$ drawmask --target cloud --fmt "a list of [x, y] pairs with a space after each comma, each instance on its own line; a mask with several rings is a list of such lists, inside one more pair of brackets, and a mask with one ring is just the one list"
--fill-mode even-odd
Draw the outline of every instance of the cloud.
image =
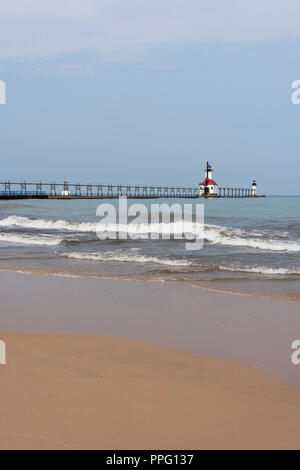
[[38, 62], [63, 55], [82, 54], [112, 54], [123, 53], [127, 56], [132, 51], [151, 45], [174, 44], [233, 42], [256, 43], [275, 41], [282, 39], [297, 39], [300, 35], [300, 0], [136, 0], [53, 0], [49, 3], [38, 0], [11, 0], [1, 4], [0, 25], [0, 61], [23, 61]]

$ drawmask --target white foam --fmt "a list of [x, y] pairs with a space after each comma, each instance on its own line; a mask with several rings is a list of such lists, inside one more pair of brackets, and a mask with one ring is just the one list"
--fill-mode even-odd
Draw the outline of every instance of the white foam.
[[150, 224], [144, 223], [138, 224], [130, 223], [126, 225], [122, 224], [95, 222], [71, 222], [63, 220], [30, 219], [27, 217], [11, 216], [4, 219], [0, 220], [0, 226], [5, 227], [16, 227], [53, 230], [65, 230], [79, 232], [109, 232], [107, 233], [123, 232], [131, 234], [165, 233], [178, 234], [182, 233], [184, 227], [184, 232], [190, 234], [197, 234], [201, 229], [199, 224], [191, 222], [184, 222], [179, 221], [168, 223], [156, 223]]
[[248, 231], [232, 228], [220, 227], [211, 225], [205, 227], [205, 239], [214, 244], [226, 245], [228, 246], [245, 247], [262, 250], [286, 252], [300, 252], [300, 243], [292, 241], [284, 241], [272, 239], [270, 240], [266, 240], [262, 238], [251, 238], [253, 237], [246, 238], [246, 235], [253, 235], [252, 231]]
[[10, 217], [0, 220], [0, 226], [5, 227], [15, 227], [50, 230], [67, 230], [83, 232], [92, 232], [96, 230], [97, 223], [82, 223], [70, 222], [63, 220], [32, 219], [25, 217], [14, 216], [10, 216]]
[[66, 257], [72, 259], [86, 261], [110, 261], [123, 262], [146, 263], [150, 263], [161, 264], [171, 266], [180, 266], [184, 267], [191, 266], [193, 263], [183, 259], [178, 260], [144, 255], [137, 255], [135, 254], [131, 255], [123, 253], [110, 252], [102, 253], [87, 253], [72, 252], [68, 253], [62, 253], [58, 255]]
[[62, 242], [62, 238], [46, 236], [47, 235], [41, 236], [31, 236], [23, 234], [12, 234], [0, 233], [0, 242], [13, 243], [13, 244], [26, 245], [49, 246], [57, 246]]
[[[153, 234], [168, 234], [179, 235], [183, 233], [191, 235], [201, 235], [202, 231], [202, 225], [192, 222], [185, 222], [184, 224], [180, 221], [169, 223], [154, 223], [150, 224], [144, 223], [138, 224], [130, 223], [126, 225], [110, 223], [92, 222], [71, 222], [62, 220], [31, 219], [26, 217], [12, 216], [0, 220], [0, 227], [16, 227], [41, 230], [49, 230], [94, 233], [111, 233], [122, 232], [131, 235], [147, 236]], [[205, 239], [211, 243], [229, 246], [241, 247], [280, 252], [300, 252], [300, 242], [290, 240], [283, 240], [272, 238], [277, 234], [267, 231], [258, 231], [244, 230], [232, 227], [225, 227], [213, 225], [205, 225]]]
[[259, 267], [252, 267], [248, 266], [244, 267], [234, 266], [229, 267], [223, 266], [219, 266], [220, 270], [234, 272], [240, 272], [255, 273], [269, 275], [285, 275], [300, 274], [300, 268], [281, 268]]

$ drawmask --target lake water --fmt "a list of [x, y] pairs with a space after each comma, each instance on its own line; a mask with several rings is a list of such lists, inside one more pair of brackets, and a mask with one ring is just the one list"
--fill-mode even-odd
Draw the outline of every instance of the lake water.
[[[117, 209], [119, 201], [79, 200], [38, 200], [4, 201], [0, 202], [0, 268], [4, 270], [21, 271], [31, 273], [47, 273], [66, 276], [107, 277], [169, 281], [178, 281], [219, 290], [300, 300], [300, 197], [269, 197], [253, 199], [242, 199], [174, 200], [166, 199], [142, 201], [128, 200], [128, 206], [135, 203], [156, 204], [193, 204], [193, 211], [196, 204], [205, 204], [205, 243], [201, 250], [189, 251], [185, 250], [185, 240], [179, 240], [173, 237], [169, 240], [146, 238], [146, 231], [153, 231], [150, 219], [142, 228], [145, 233], [144, 239], [112, 239], [100, 240], [95, 232], [99, 227], [99, 217], [95, 214], [99, 203], [112, 203]], [[140, 226], [130, 219], [130, 230], [135, 232], [142, 231]], [[116, 229], [111, 223], [104, 228], [107, 233]]]

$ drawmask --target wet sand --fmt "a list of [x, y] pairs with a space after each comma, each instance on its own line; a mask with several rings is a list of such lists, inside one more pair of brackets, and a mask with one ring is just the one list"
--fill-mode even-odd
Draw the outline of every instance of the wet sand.
[[300, 385], [300, 366], [294, 366], [291, 361], [291, 345], [293, 341], [300, 338], [300, 302], [281, 301], [213, 292], [180, 284], [157, 282], [135, 282], [111, 280], [28, 275], [0, 271], [0, 330], [56, 333], [72, 333], [120, 336], [150, 341], [158, 344], [207, 355], [238, 361], [272, 373], [292, 383]]
[[7, 344], [8, 364], [0, 367], [0, 449], [241, 449], [300, 449], [300, 388], [291, 386], [263, 372], [232, 362], [175, 350], [141, 341], [112, 337], [30, 334], [0, 332], [0, 336]]

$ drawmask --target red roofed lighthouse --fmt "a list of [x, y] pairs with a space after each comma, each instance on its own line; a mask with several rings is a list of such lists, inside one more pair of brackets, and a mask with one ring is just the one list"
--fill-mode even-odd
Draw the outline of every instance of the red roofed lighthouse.
[[200, 191], [199, 195], [208, 197], [211, 196], [218, 196], [218, 187], [217, 183], [213, 180], [212, 173], [213, 175], [213, 170], [208, 161], [205, 173], [205, 177], [204, 181], [200, 184]]

